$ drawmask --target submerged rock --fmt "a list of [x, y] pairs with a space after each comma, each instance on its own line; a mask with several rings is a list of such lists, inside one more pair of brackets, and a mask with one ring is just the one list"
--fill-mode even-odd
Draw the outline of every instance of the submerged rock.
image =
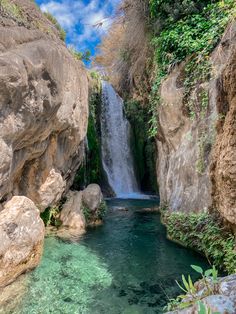
[[39, 210], [31, 200], [23, 196], [15, 196], [8, 202], [6, 204], [0, 214], [0, 240], [1, 244], [0, 249], [0, 287], [3, 287], [15, 280], [19, 275], [34, 268], [39, 264], [43, 248], [44, 236], [44, 224], [39, 215]]

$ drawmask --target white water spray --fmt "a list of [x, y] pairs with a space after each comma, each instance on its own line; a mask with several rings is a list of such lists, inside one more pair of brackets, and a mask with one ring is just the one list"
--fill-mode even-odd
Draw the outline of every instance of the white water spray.
[[102, 85], [102, 99], [101, 126], [102, 148], [102, 155], [103, 167], [107, 175], [109, 184], [118, 197], [124, 197], [128, 195], [134, 195], [139, 192], [137, 181], [135, 176], [133, 160], [130, 147], [130, 127], [129, 123], [125, 117], [123, 109], [123, 101], [115, 91], [111, 84], [103, 80]]

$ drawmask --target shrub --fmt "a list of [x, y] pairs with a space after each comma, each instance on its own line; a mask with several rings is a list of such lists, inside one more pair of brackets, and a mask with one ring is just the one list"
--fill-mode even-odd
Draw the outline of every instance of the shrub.
[[48, 12], [44, 12], [44, 14], [49, 21], [54, 25], [59, 32], [60, 38], [61, 40], [65, 41], [66, 37], [66, 33], [64, 29], [61, 26], [57, 20], [53, 15]]
[[90, 50], [86, 50], [85, 52], [81, 52], [77, 51], [74, 47], [69, 47], [69, 49], [72, 54], [76, 60], [86, 61], [90, 61], [91, 54]]
[[168, 237], [172, 240], [176, 241], [187, 247], [191, 248], [205, 255], [210, 263], [214, 264], [219, 269], [226, 271], [230, 274], [236, 272], [236, 263], [235, 236], [222, 222], [217, 215], [213, 216], [208, 213], [202, 213], [198, 214], [194, 213], [189, 214], [180, 212], [175, 212], [163, 211], [162, 218], [163, 221], [166, 226]]
[[159, 91], [162, 80], [166, 78], [168, 74], [175, 65], [185, 60], [189, 56], [191, 56], [190, 62], [187, 63], [185, 71], [185, 80], [184, 84], [185, 90], [185, 101], [188, 105], [190, 117], [195, 118], [196, 114], [195, 104], [198, 111], [204, 110], [208, 104], [208, 98], [205, 91], [200, 98], [198, 103], [190, 99], [192, 90], [201, 83], [209, 79], [209, 71], [208, 57], [219, 41], [229, 21], [235, 15], [236, 9], [235, 0], [215, 1], [197, 1], [187, 0], [183, 1], [159, 0], [150, 0], [150, 8], [152, 17], [155, 20], [154, 25], [158, 22], [161, 26], [158, 33], [153, 37], [152, 42], [155, 52], [156, 73], [153, 82], [152, 90], [150, 98], [150, 109], [153, 113], [153, 118], [150, 122], [150, 132], [151, 136], [155, 136], [158, 130], [156, 119], [158, 122], [157, 108], [161, 103]]

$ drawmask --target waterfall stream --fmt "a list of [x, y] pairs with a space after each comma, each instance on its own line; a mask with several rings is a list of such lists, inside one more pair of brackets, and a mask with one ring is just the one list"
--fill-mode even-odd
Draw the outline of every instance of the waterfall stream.
[[139, 191], [137, 181], [135, 175], [133, 159], [130, 147], [130, 126], [128, 121], [125, 117], [123, 107], [123, 100], [115, 91], [111, 84], [103, 80], [102, 85], [102, 99], [101, 122], [102, 150], [102, 157], [103, 167], [108, 179], [109, 184], [118, 197], [124, 197], [128, 195], [138, 194]]

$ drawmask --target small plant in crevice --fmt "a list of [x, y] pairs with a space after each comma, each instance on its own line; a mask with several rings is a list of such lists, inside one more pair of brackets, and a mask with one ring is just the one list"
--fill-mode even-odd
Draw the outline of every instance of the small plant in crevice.
[[61, 224], [61, 223], [58, 217], [60, 212], [59, 207], [47, 207], [44, 212], [40, 215], [46, 227], [51, 226], [59, 227]]
[[[195, 265], [191, 265], [191, 268], [195, 270], [199, 274], [203, 277], [194, 284], [189, 274], [187, 278], [182, 274], [182, 281], [181, 285], [177, 280], [176, 282], [179, 288], [186, 294], [180, 295], [175, 299], [171, 299], [168, 304], [164, 309], [169, 311], [179, 309], [183, 309], [193, 305], [197, 302], [201, 302], [201, 299], [213, 294], [217, 293], [218, 283], [218, 271], [215, 266], [205, 271], [199, 266]], [[201, 293], [199, 293], [198, 284], [200, 287]]]
[[98, 209], [94, 211], [91, 211], [83, 202], [82, 205], [82, 209], [86, 222], [87, 226], [88, 225], [92, 224], [98, 220], [103, 220], [107, 211], [107, 206], [105, 201], [103, 199], [100, 204]]
[[105, 200], [102, 200], [97, 213], [98, 218], [102, 220], [105, 216], [107, 212], [107, 206]]
[[87, 50], [84, 52], [77, 51], [73, 46], [69, 46], [68, 48], [71, 53], [76, 60], [88, 62], [89, 60], [90, 62], [91, 52], [90, 50]]
[[44, 223], [47, 228], [49, 226], [60, 227], [62, 223], [60, 219], [59, 220], [59, 215], [65, 202], [66, 202], [66, 197], [63, 197], [57, 206], [49, 207], [46, 208], [40, 215], [40, 216]]
[[11, 17], [15, 19], [20, 22], [24, 21], [24, 19], [23, 14], [21, 8], [16, 4], [10, 2], [12, 1], [8, 0], [0, 0], [0, 13], [2, 12], [9, 15]]
[[193, 120], [196, 118], [204, 118], [207, 112], [208, 106], [208, 92], [203, 86], [204, 83], [209, 81], [210, 79], [211, 65], [209, 61], [209, 57], [201, 55], [200, 56], [192, 57], [186, 64], [184, 68], [185, 73], [184, 86], [184, 103], [191, 119]]
[[52, 14], [48, 12], [44, 12], [44, 16], [52, 23], [59, 32], [60, 39], [63, 41], [65, 41], [66, 37], [66, 33], [64, 29], [61, 26], [57, 20]]

